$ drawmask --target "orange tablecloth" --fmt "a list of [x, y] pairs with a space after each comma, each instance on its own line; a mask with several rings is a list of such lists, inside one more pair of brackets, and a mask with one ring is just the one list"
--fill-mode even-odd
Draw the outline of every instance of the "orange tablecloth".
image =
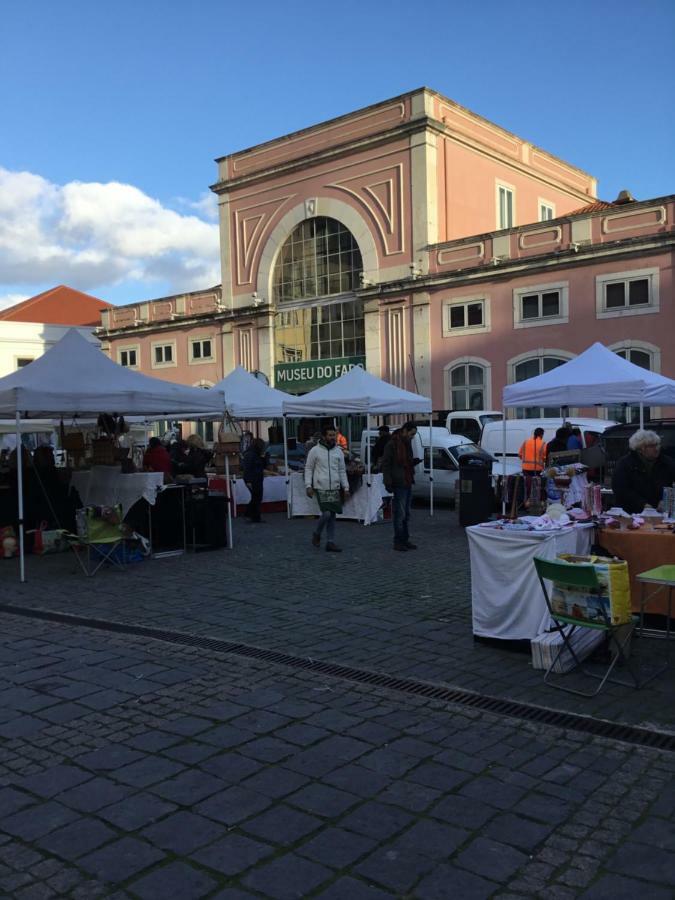
[[[630, 574], [632, 610], [639, 613], [641, 595], [643, 587], [636, 579], [637, 575], [654, 567], [666, 564], [675, 564], [675, 535], [671, 532], [660, 532], [645, 528], [638, 530], [598, 529], [597, 539], [599, 544], [613, 555], [626, 560]], [[654, 614], [667, 615], [667, 591], [659, 591], [653, 599], [646, 604], [645, 611]], [[650, 596], [654, 590], [655, 585], [644, 585], [646, 596]], [[675, 616], [675, 608], [670, 613]]]

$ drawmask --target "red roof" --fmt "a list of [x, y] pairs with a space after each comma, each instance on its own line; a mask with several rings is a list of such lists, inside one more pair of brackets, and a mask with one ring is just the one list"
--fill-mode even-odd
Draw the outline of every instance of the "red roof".
[[61, 325], [84, 326], [101, 325], [101, 311], [110, 308], [112, 304], [64, 285], [60, 285], [1, 311], [0, 320]]
[[565, 216], [568, 216], [596, 212], [611, 208], [617, 205], [615, 202], [611, 202], [598, 200], [587, 205], [568, 213], [565, 213]]

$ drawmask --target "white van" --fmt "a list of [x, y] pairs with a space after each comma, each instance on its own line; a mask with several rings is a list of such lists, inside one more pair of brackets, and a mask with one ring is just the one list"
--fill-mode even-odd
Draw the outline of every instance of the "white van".
[[477, 444], [479, 444], [484, 426], [491, 422], [501, 421], [503, 417], [502, 412], [497, 410], [459, 410], [449, 412], [446, 419], [446, 426], [449, 433], [455, 435], [462, 435]]
[[[412, 491], [413, 497], [430, 498], [431, 452], [433, 448], [433, 470], [434, 498], [446, 500], [455, 500], [455, 485], [458, 475], [460, 458], [465, 455], [477, 455], [492, 463], [492, 458], [464, 436], [449, 434], [446, 428], [417, 425], [417, 432], [412, 442], [413, 456], [421, 460], [415, 468], [415, 481]], [[368, 441], [372, 448], [380, 434], [375, 428], [369, 431], [363, 430], [361, 438], [361, 460], [366, 463], [366, 445]]]
[[[540, 427], [544, 429], [544, 441], [547, 443], [553, 439], [558, 428], [563, 425], [563, 418], [549, 419], [519, 419], [506, 421], [506, 475], [517, 474], [523, 471], [518, 452], [524, 441], [532, 436], [535, 428]], [[499, 476], [502, 472], [503, 442], [503, 421], [485, 424], [480, 443], [481, 448], [495, 458], [493, 474]], [[608, 428], [616, 424], [615, 421], [597, 418], [570, 417], [567, 421], [570, 426], [580, 428], [584, 449], [596, 444], [600, 435]]]

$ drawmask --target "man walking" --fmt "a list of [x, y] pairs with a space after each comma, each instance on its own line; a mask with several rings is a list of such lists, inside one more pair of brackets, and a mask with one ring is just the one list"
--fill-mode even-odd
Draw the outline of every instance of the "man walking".
[[394, 549], [398, 551], [414, 550], [417, 546], [409, 540], [409, 526], [410, 510], [415, 461], [413, 457], [411, 442], [418, 430], [413, 422], [406, 422], [399, 430], [394, 433], [384, 449], [381, 459], [381, 468], [385, 487], [393, 496]]
[[325, 425], [322, 430], [321, 441], [308, 452], [305, 468], [305, 481], [307, 496], [313, 497], [315, 492], [322, 515], [312, 536], [312, 544], [316, 547], [320, 547], [322, 530], [326, 529], [326, 552], [342, 552], [334, 542], [335, 524], [336, 514], [342, 512], [342, 503], [349, 495], [349, 485], [347, 480], [344, 454], [336, 442], [336, 431], [333, 425]]

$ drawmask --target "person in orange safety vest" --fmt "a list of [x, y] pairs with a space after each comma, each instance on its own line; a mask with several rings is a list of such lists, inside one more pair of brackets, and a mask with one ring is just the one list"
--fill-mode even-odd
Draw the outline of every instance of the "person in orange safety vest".
[[546, 445], [543, 439], [544, 429], [540, 427], [535, 429], [532, 437], [525, 440], [519, 450], [518, 454], [521, 460], [523, 473], [530, 475], [540, 475], [544, 468]]

